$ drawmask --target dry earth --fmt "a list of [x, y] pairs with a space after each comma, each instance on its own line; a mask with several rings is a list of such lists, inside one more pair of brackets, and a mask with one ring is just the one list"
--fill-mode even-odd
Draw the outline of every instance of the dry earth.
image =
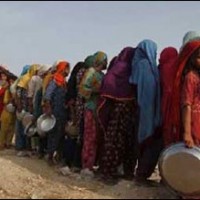
[[[20, 158], [16, 156], [16, 152], [13, 150], [6, 150], [0, 152], [0, 198], [10, 198], [37, 199], [50, 198], [65, 199], [78, 198], [85, 199], [89, 198], [96, 199], [111, 199], [115, 198], [120, 199], [141, 199], [145, 198], [150, 199], [177, 199], [176, 195], [174, 194], [165, 187], [163, 185], [157, 184], [157, 186], [151, 187], [143, 186], [139, 186], [133, 181], [129, 181], [121, 180], [117, 185], [113, 186], [109, 186], [102, 183], [94, 179], [92, 180], [86, 180], [81, 178], [79, 174], [73, 174], [69, 176], [63, 176], [58, 173], [56, 168], [48, 166], [45, 160], [39, 160], [33, 157], [31, 158]], [[154, 179], [158, 183], [160, 179], [157, 171], [152, 175], [151, 179]]]

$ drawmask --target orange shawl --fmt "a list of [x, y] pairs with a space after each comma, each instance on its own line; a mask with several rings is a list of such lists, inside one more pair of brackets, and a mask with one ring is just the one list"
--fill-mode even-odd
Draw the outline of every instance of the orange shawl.
[[54, 75], [54, 79], [57, 85], [60, 86], [64, 86], [65, 84], [65, 78], [63, 74], [63, 72], [64, 72], [70, 67], [68, 62], [63, 61], [61, 62], [57, 65], [57, 69]]

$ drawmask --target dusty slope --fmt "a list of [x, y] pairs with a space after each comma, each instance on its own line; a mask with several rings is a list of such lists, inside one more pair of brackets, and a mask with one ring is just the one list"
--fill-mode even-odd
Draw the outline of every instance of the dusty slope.
[[[163, 199], [175, 199], [176, 197], [163, 186], [159, 185], [156, 187], [145, 187], [137, 186], [134, 182], [126, 181], [120, 181], [118, 185], [114, 186], [107, 186], [102, 183], [95, 180], [83, 180], [78, 174], [73, 174], [69, 177], [64, 177], [58, 174], [55, 168], [48, 166], [44, 160], [39, 160], [35, 158], [20, 158], [15, 156], [15, 151], [13, 150], [0, 151], [0, 198], [60, 198], [84, 198], [82, 199], [93, 198], [99, 199], [106, 198], [119, 198], [121, 199], [132, 198]], [[159, 181], [159, 177], [157, 173], [152, 176], [152, 179]]]

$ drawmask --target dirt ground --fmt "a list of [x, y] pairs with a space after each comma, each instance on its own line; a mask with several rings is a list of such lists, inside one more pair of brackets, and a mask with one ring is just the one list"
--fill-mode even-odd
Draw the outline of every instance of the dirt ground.
[[[29, 157], [21, 158], [17, 157], [15, 150], [6, 150], [0, 152], [0, 198], [11, 198], [18, 199], [16, 198], [29, 199], [41, 199], [46, 198], [53, 199], [51, 198], [64, 199], [71, 199], [78, 198], [85, 199], [89, 198], [94, 199], [111, 199], [115, 198], [120, 199], [145, 199], [143, 198], [152, 199], [177, 199], [176, 195], [171, 192], [164, 186], [160, 184], [152, 187], [144, 186], [139, 186], [133, 181], [129, 181], [121, 180], [117, 185], [113, 186], [109, 186], [102, 183], [97, 180], [93, 179], [88, 180], [83, 178], [78, 174], [73, 174], [69, 176], [63, 176], [58, 173], [57, 168], [48, 166], [45, 160], [39, 160], [35, 157], [27, 158]], [[158, 183], [160, 179], [157, 171], [152, 175], [151, 179], [155, 180]]]

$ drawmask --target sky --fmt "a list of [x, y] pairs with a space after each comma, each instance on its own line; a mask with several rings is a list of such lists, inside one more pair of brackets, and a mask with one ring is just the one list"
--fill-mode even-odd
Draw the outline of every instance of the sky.
[[150, 39], [155, 41], [158, 46], [158, 58], [160, 53], [165, 47], [172, 46], [178, 49], [180, 48], [184, 34], [191, 30], [200, 31], [200, 3], [197, 1], [131, 1], [133, 2], [119, 1], [114, 2], [108, 1], [35, 1], [30, 2], [14, 1], [12, 2], [0, 1], [0, 64], [6, 65], [9, 70], [17, 75], [21, 74], [23, 65], [36, 63], [45, 64], [53, 64], [56, 60], [63, 59], [69, 61], [72, 67], [79, 61], [84, 60], [87, 56], [92, 54], [99, 50], [107, 53], [109, 61], [125, 47], [128, 46], [136, 47], [138, 43], [144, 39]]

